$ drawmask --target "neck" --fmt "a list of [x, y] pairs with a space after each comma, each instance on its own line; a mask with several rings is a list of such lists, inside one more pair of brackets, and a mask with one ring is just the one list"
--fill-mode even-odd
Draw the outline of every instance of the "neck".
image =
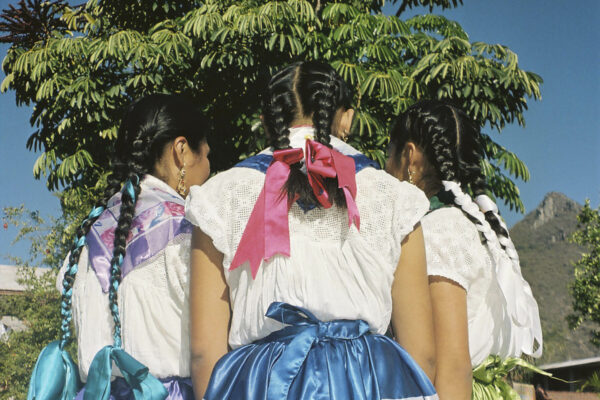
[[443, 187], [441, 181], [422, 181], [417, 183], [417, 185], [425, 194], [428, 199], [429, 199], [438, 193]]
[[297, 118], [292, 121], [290, 125], [290, 129], [292, 127], [309, 126], [313, 126], [313, 123], [312, 118], [306, 117], [300, 117], [302, 118]]

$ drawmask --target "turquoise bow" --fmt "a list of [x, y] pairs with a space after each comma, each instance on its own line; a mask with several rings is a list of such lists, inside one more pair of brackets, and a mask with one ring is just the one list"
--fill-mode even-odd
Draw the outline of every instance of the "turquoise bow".
[[77, 367], [68, 352], [60, 347], [60, 341], [57, 340], [50, 343], [42, 350], [35, 365], [29, 385], [27, 400], [71, 400], [75, 397], [81, 386]]
[[128, 385], [132, 388], [135, 400], [163, 400], [169, 395], [163, 384], [155, 377], [149, 373], [148, 368], [128, 354], [123, 349], [113, 346], [105, 346], [96, 355], [93, 360], [89, 370], [87, 382], [85, 387], [84, 400], [108, 400], [110, 396], [111, 385], [112, 363], [113, 361], [119, 369]]

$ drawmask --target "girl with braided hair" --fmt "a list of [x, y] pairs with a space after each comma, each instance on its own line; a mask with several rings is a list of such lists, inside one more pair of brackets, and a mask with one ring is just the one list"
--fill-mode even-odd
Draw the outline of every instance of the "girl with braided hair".
[[[433, 376], [434, 355], [432, 323], [421, 229], [416, 225], [429, 206], [423, 192], [378, 170], [376, 164], [340, 139], [347, 135], [352, 122], [351, 93], [343, 79], [327, 63], [295, 62], [273, 75], [263, 97], [262, 119], [271, 147], [208, 180], [202, 187], [193, 187], [186, 201], [186, 216], [193, 224], [190, 293], [192, 372], [197, 399], [275, 399], [437, 399], [428, 375]], [[396, 329], [398, 343], [384, 335], [391, 321]]]
[[[139, 99], [127, 109], [118, 132], [107, 189], [77, 231], [74, 245], [61, 271], [58, 284], [63, 291], [63, 337], [46, 348], [38, 360], [30, 383], [29, 399], [95, 400], [147, 399], [192, 399], [193, 393], [190, 376], [188, 297], [188, 272], [191, 226], [184, 218], [184, 199], [191, 185], [200, 185], [208, 178], [209, 170], [207, 137], [209, 125], [201, 110], [180, 95], [153, 94]], [[77, 333], [79, 371], [63, 348], [70, 339], [69, 323], [72, 319]], [[79, 390], [79, 375], [86, 385]]]
[[[397, 119], [390, 138], [390, 156], [386, 169], [401, 180], [406, 180], [422, 189], [430, 200], [430, 211], [421, 221], [425, 243], [434, 319], [437, 362], [435, 384], [441, 399], [471, 399], [472, 386], [474, 398], [481, 398], [472, 381], [472, 375], [478, 376], [478, 370], [472, 373], [472, 368], [482, 365], [490, 355], [502, 358], [518, 357], [522, 354], [541, 356], [542, 339], [538, 308], [528, 283], [522, 277], [517, 254], [494, 201], [486, 195], [488, 188], [481, 167], [484, 150], [479, 129], [462, 110], [440, 101], [423, 101], [412, 106]], [[466, 191], [474, 193], [474, 200]]]

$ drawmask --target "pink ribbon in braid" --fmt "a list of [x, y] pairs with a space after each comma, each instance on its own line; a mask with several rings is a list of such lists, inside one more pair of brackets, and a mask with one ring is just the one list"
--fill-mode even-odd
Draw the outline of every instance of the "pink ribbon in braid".
[[[264, 185], [252, 212], [229, 270], [234, 270], [247, 261], [249, 262], [253, 279], [256, 277], [261, 261], [267, 261], [277, 253], [290, 257], [290, 247], [288, 213], [291, 205], [288, 201], [283, 188], [290, 174], [290, 166], [302, 160], [303, 156], [302, 148], [276, 150], [273, 155], [273, 161], [267, 170]], [[332, 203], [324, 185], [324, 178], [338, 178], [338, 187], [343, 190], [348, 210], [349, 226], [354, 222], [357, 228], [360, 229], [360, 218], [357, 206], [355, 202], [356, 193], [355, 166], [353, 159], [339, 152], [313, 140], [306, 140], [306, 164], [308, 180], [319, 203], [325, 208], [330, 208]], [[294, 201], [298, 198], [296, 194]]]

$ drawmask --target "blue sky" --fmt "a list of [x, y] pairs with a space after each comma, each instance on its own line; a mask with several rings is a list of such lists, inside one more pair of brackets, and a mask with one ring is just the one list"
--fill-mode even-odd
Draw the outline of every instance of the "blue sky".
[[[596, 207], [600, 199], [600, 90], [600, 35], [597, 24], [600, 19], [600, 3], [596, 0], [579, 0], [575, 2], [560, 0], [464, 0], [464, 6], [444, 12], [435, 11], [460, 23], [473, 41], [504, 44], [518, 54], [520, 67], [543, 76], [542, 101], [530, 103], [530, 109], [525, 113], [527, 127], [509, 126], [500, 134], [492, 133], [496, 140], [518, 154], [527, 164], [531, 173], [531, 181], [518, 184], [527, 211], [534, 209], [549, 191], [559, 191], [581, 203], [588, 197]], [[3, 190], [0, 199], [0, 207], [24, 204], [31, 209], [41, 211], [42, 215], [57, 215], [60, 211], [58, 201], [46, 188], [44, 182], [33, 179], [32, 170], [37, 154], [27, 151], [25, 143], [32, 130], [29, 124], [30, 108], [16, 106], [13, 92], [0, 94], [0, 186]], [[9, 246], [16, 232], [12, 227], [5, 229], [0, 226], [0, 263], [6, 263], [5, 254], [25, 255], [25, 246]], [[510, 226], [523, 217], [501, 206], [501, 210]], [[0, 8], [5, 9], [9, 3], [17, 1], [0, 0]], [[7, 45], [0, 45], [0, 58], [6, 54]], [[0, 80], [5, 77], [0, 71]], [[421, 14], [425, 9], [416, 10]]]

